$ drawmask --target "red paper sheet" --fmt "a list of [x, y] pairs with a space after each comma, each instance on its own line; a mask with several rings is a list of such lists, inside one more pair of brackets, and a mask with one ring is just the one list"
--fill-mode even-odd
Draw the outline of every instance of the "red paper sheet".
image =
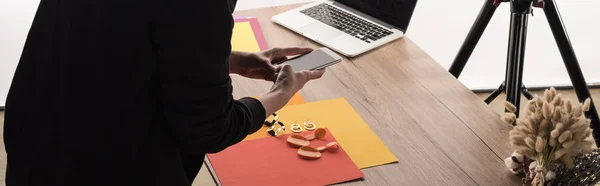
[[258, 21], [257, 18], [245, 17], [234, 17], [235, 22], [244, 22], [249, 21], [250, 23], [254, 34], [260, 49], [263, 50], [264, 50], [268, 49], [268, 46], [264, 37], [262, 30]]
[[[275, 137], [269, 137], [241, 142], [222, 151], [216, 154], [209, 154], [208, 157], [219, 180], [223, 186], [249, 185], [259, 185], [263, 186], [274, 185], [280, 186], [283, 185], [291, 186], [296, 185], [327, 185], [359, 179], [365, 176], [348, 156], [345, 152], [342, 147], [336, 152], [323, 152], [321, 159], [311, 160], [305, 160], [300, 158], [297, 154], [297, 148], [290, 147], [286, 142], [288, 135]], [[311, 142], [310, 146], [315, 147], [322, 146], [330, 142], [336, 140], [329, 131], [325, 139], [316, 139]], [[312, 131], [300, 133], [302, 135], [312, 134]]]

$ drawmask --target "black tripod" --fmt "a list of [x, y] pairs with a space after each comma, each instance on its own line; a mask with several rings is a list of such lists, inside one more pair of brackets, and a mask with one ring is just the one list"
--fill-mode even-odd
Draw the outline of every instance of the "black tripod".
[[[458, 78], [495, 11], [500, 2], [510, 2], [511, 8], [511, 20], [509, 38], [509, 42], [505, 80], [499, 88], [491, 93], [489, 97], [484, 100], [488, 104], [497, 97], [500, 93], [505, 92], [508, 101], [517, 106], [517, 115], [518, 117], [521, 94], [522, 92], [528, 100], [533, 98], [522, 83], [522, 79], [528, 17], [534, 5], [543, 8], [545, 14], [567, 70], [576, 93], [580, 102], [591, 97], [586, 83], [562, 21], [554, 0], [544, 0], [544, 2], [537, 2], [537, 0], [487, 0], [484, 4], [474, 24], [468, 34], [449, 70], [451, 74]], [[593, 136], [597, 144], [600, 144], [600, 121], [595, 107], [592, 100], [590, 111], [586, 115], [592, 119], [591, 128], [594, 129]]]

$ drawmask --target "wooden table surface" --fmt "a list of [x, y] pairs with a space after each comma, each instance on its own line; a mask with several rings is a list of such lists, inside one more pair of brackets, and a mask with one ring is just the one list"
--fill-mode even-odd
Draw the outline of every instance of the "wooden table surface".
[[[300, 92], [307, 102], [344, 97], [387, 146], [399, 159], [398, 163], [362, 169], [365, 175], [364, 180], [345, 183], [351, 185], [519, 185], [520, 179], [508, 172], [502, 160], [512, 153], [507, 135], [511, 127], [500, 120], [500, 116], [423, 51], [407, 37], [406, 37], [354, 58], [344, 58], [343, 62], [330, 67], [321, 79], [309, 82]], [[300, 5], [291, 5], [235, 12], [234, 15], [257, 17], [261, 25], [269, 47], [319, 47], [321, 46], [297, 34], [271, 22], [270, 17]], [[261, 95], [268, 91], [272, 83], [247, 79], [232, 74], [234, 85], [234, 97]]]

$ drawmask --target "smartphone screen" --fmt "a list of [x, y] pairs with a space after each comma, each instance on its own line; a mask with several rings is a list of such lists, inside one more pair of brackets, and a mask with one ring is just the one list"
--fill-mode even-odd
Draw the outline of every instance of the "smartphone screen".
[[283, 63], [285, 64], [289, 64], [292, 68], [295, 71], [310, 70], [314, 70], [321, 69], [334, 64], [341, 61], [341, 57], [336, 54], [328, 49], [324, 48], [320, 48], [322, 49], [315, 50], [310, 53], [301, 56], [295, 57]]

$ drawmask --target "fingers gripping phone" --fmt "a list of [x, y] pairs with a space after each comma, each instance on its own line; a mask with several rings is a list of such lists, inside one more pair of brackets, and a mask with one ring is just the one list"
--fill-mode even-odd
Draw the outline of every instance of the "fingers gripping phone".
[[287, 64], [291, 66], [294, 71], [311, 70], [319, 70], [338, 63], [342, 61], [341, 57], [334, 52], [327, 48], [323, 47], [309, 53], [292, 58], [282, 63], [283, 64]]

